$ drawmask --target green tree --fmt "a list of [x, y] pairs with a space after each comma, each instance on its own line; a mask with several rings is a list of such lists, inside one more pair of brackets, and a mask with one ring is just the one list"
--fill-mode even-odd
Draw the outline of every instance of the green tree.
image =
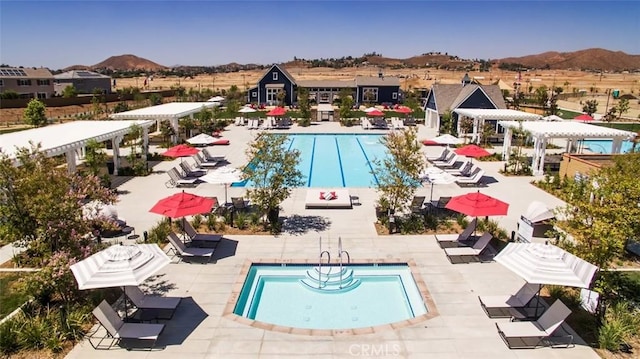
[[506, 165], [507, 172], [518, 175], [523, 174], [528, 175], [531, 171], [528, 159], [522, 150], [527, 140], [530, 136], [529, 132], [523, 129], [522, 121], [519, 121], [519, 127], [512, 129], [512, 137], [514, 146], [512, 146], [509, 160]]
[[89, 201], [96, 200], [105, 203], [114, 203], [116, 194], [102, 186], [98, 177], [89, 175], [70, 174], [66, 169], [58, 167], [56, 160], [45, 156], [38, 146], [32, 144], [32, 148], [19, 148], [16, 157], [21, 166], [14, 166], [14, 160], [5, 153], [0, 151], [0, 191], [2, 199], [0, 203], [0, 237], [4, 242], [12, 242], [19, 246], [27, 248], [27, 258], [38, 264], [55, 252], [65, 250], [79, 257], [92, 240], [85, 235], [90, 233], [97, 223], [84, 218], [82, 214], [82, 206]]
[[548, 88], [544, 85], [535, 90], [535, 94], [534, 95], [536, 103], [537, 104], [541, 106], [544, 112], [546, 112], [547, 108], [548, 108], [549, 100]]
[[619, 120], [622, 116], [624, 114], [628, 112], [630, 108], [629, 100], [625, 98], [626, 99], [621, 99], [615, 108], [618, 114], [617, 119]]
[[378, 206], [383, 210], [389, 210], [395, 213], [407, 211], [419, 184], [418, 179], [426, 164], [424, 155], [421, 151], [421, 146], [417, 139], [417, 131], [414, 127], [403, 131], [394, 131], [383, 137], [381, 141], [386, 148], [389, 155], [383, 160], [377, 159], [373, 161], [374, 165], [372, 172], [377, 180], [375, 187], [379, 193]]
[[339, 112], [341, 120], [342, 119], [350, 118], [352, 109], [354, 105], [354, 101], [353, 100], [351, 91], [345, 88], [341, 90], [339, 94], [340, 100], [340, 107]]
[[278, 106], [285, 106], [286, 104], [286, 98], [287, 94], [285, 90], [282, 90], [278, 92], [277, 95]]
[[266, 214], [273, 232], [279, 231], [278, 215], [281, 202], [289, 197], [293, 188], [302, 186], [305, 182], [303, 180], [304, 176], [297, 168], [300, 161], [300, 152], [296, 150], [285, 150], [288, 136], [264, 133], [249, 144], [246, 154], [251, 165], [246, 167], [244, 171], [244, 179], [250, 181], [255, 185], [247, 190], [247, 194], [252, 203], [260, 210], [262, 214]]
[[598, 101], [594, 99], [594, 100], [587, 100], [583, 106], [582, 111], [587, 114], [591, 116], [592, 115], [596, 112], [597, 112], [598, 105]]
[[468, 138], [469, 137], [465, 136], [473, 131], [474, 122], [472, 118], [465, 117], [461, 119], [459, 119], [460, 123], [460, 128], [461, 132], [460, 135], [464, 138], [465, 144]]
[[76, 88], [72, 85], [67, 85], [63, 90], [62, 94], [63, 98], [71, 98], [76, 97], [78, 93]]
[[46, 107], [44, 103], [37, 99], [31, 99], [28, 104], [24, 112], [23, 117], [24, 122], [29, 125], [36, 127], [46, 126], [48, 123], [46, 116]]
[[148, 99], [151, 106], [159, 105], [163, 103], [163, 98], [160, 94], [156, 93], [151, 93], [153, 94], [150, 94]]
[[233, 115], [237, 115], [237, 114], [240, 109], [240, 102], [236, 99], [230, 99], [226, 101], [226, 110], [228, 114]]
[[309, 121], [311, 117], [311, 107], [309, 101], [309, 89], [302, 87], [298, 89], [298, 95], [297, 97], [300, 116], [303, 120], [302, 122], [307, 125], [310, 123]]
[[457, 136], [457, 132], [453, 125], [453, 117], [452, 113], [450, 109], [447, 109], [443, 114], [440, 119], [440, 126], [439, 130], [440, 134], [450, 134], [456, 136]]
[[100, 169], [104, 167], [106, 163], [107, 158], [107, 154], [103, 151], [102, 152], [103, 147], [102, 143], [97, 142], [94, 138], [86, 142], [87, 143], [85, 147], [85, 163], [90, 174], [96, 176], [100, 176]]

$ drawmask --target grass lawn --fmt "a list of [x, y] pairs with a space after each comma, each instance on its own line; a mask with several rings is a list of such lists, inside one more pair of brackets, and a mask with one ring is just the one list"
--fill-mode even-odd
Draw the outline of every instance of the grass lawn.
[[17, 282], [20, 277], [30, 274], [29, 273], [19, 272], [2, 272], [0, 275], [0, 318], [3, 318], [28, 300], [28, 296], [20, 291], [17, 287]]
[[605, 127], [608, 127], [621, 130], [636, 132], [640, 132], [640, 122], [628, 123], [617, 123], [613, 122], [611, 123], [594, 123], [594, 125]]
[[560, 109], [559, 111], [558, 109], [558, 116], [564, 119], [573, 119], [577, 116], [581, 115], [583, 113], [581, 112], [576, 112], [569, 110], [564, 109]]

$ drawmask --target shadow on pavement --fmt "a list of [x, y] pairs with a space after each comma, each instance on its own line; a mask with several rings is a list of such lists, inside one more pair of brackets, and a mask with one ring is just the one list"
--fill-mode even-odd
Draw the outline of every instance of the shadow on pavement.
[[330, 226], [331, 222], [325, 217], [317, 216], [308, 216], [292, 215], [284, 220], [282, 227], [282, 232], [295, 235], [301, 235], [305, 234], [310, 231], [314, 231], [318, 232], [326, 230]]

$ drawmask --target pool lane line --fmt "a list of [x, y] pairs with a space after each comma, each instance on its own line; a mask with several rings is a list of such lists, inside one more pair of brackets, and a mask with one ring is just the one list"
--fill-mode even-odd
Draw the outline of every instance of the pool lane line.
[[365, 158], [373, 176], [376, 183], [377, 185], [379, 182], [375, 173], [372, 166], [371, 167], [371, 162], [368, 157], [358, 137], [356, 137], [356, 140]]
[[340, 150], [337, 137], [334, 137], [335, 142], [337, 151], [340, 169], [341, 178], [343, 187], [346, 187], [344, 176], [343, 166], [342, 165], [342, 161], [341, 157]]
[[316, 138], [318, 137], [314, 136], [313, 138], [313, 142], [312, 149], [310, 165], [309, 172], [309, 177], [307, 183], [307, 187], [311, 187], [311, 182], [313, 167], [315, 151]]

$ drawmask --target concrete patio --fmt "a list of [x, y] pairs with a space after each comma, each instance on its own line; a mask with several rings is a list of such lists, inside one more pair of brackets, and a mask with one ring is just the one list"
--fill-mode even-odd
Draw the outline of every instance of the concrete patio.
[[[497, 334], [495, 322], [509, 319], [489, 319], [481, 308], [477, 296], [513, 293], [523, 284], [523, 280], [496, 262], [451, 265], [431, 235], [407, 235], [378, 236], [374, 228], [376, 192], [369, 188], [349, 188], [350, 194], [358, 197], [361, 204], [349, 209], [305, 209], [306, 188], [299, 188], [282, 205], [281, 217], [286, 217], [283, 234], [277, 236], [227, 235], [218, 248], [211, 263], [205, 265], [184, 263], [170, 264], [148, 282], [148, 287], [168, 295], [185, 297], [172, 320], [168, 321], [155, 351], [128, 351], [117, 347], [110, 350], [95, 350], [84, 340], [68, 354], [67, 358], [164, 358], [187, 357], [192, 358], [302, 358], [398, 357], [407, 358], [599, 358], [596, 353], [578, 339], [575, 347], [566, 349], [509, 350]], [[344, 248], [355, 260], [380, 259], [414, 260], [425, 281], [440, 315], [425, 322], [398, 329], [390, 327], [375, 334], [320, 336], [295, 335], [254, 328], [223, 317], [223, 311], [242, 267], [247, 260], [267, 259], [318, 258], [318, 237], [323, 238], [323, 248], [336, 254], [338, 237], [342, 238]], [[151, 176], [131, 179], [119, 186], [120, 200], [117, 205], [119, 215], [140, 234], [161, 220], [160, 216], [147, 212], [157, 200], [182, 190], [164, 187], [168, 176], [165, 171], [179, 164], [178, 160], [158, 163]], [[529, 184], [533, 177], [505, 177], [498, 173], [504, 162], [479, 162], [492, 182], [479, 190], [510, 204], [509, 215], [495, 218], [508, 233], [516, 229], [517, 220], [532, 200], [542, 201], [552, 208], [564, 203]], [[242, 167], [248, 162], [244, 154], [246, 143], [259, 132], [230, 125], [223, 135], [231, 141], [231, 145], [209, 147], [215, 155], [225, 155], [233, 167]], [[344, 128], [335, 123], [323, 123], [309, 127], [275, 131], [281, 133], [321, 132], [326, 133], [375, 133], [358, 127]], [[187, 192], [205, 196], [217, 196], [219, 200], [224, 201], [224, 186], [203, 183]], [[453, 185], [434, 185], [434, 197], [458, 195], [477, 190]], [[435, 138], [436, 132], [419, 125], [419, 139]], [[227, 196], [243, 196], [244, 188], [230, 187]], [[424, 147], [425, 153], [432, 155], [440, 151], [441, 147]], [[430, 196], [430, 186], [419, 188], [417, 195]], [[133, 242], [122, 237], [122, 242]]]

